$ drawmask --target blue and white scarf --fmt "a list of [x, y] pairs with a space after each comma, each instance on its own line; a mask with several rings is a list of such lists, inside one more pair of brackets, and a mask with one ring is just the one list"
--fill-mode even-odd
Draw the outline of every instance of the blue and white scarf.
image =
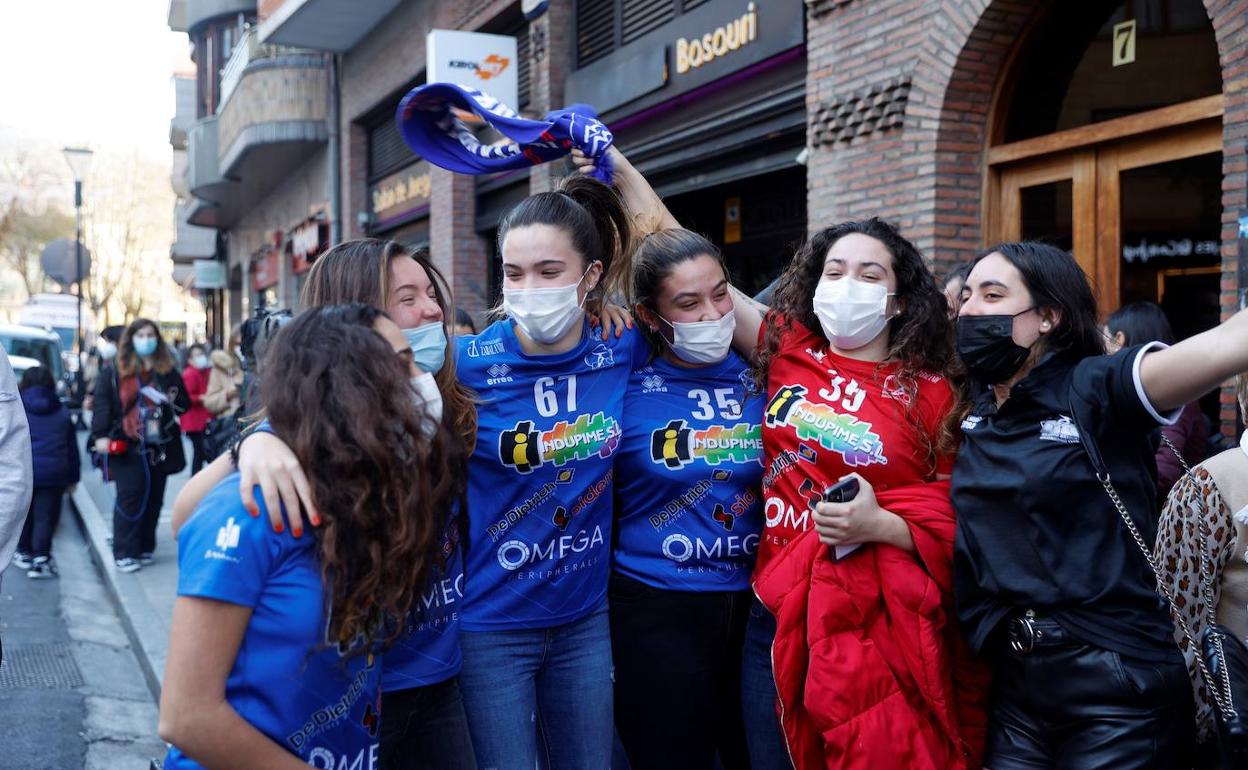
[[[414, 152], [435, 165], [454, 172], [477, 175], [533, 166], [563, 157], [576, 147], [596, 161], [593, 176], [609, 185], [613, 176], [607, 153], [614, 137], [589, 105], [577, 104], [548, 113], [544, 120], [525, 119], [496, 99], [472, 87], [447, 83], [430, 83], [412, 89], [400, 102], [396, 116], [401, 135]], [[470, 128], [454, 112], [452, 108], [474, 113], [513, 142], [493, 145], [482, 144]]]

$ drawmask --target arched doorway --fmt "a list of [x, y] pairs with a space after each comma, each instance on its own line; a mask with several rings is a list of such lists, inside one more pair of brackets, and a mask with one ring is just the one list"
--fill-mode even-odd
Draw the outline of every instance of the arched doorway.
[[1084, 3], [1058, 3], [1033, 22], [998, 83], [986, 154], [985, 242], [1030, 238], [1051, 241], [1071, 250], [1092, 279], [1101, 311], [1107, 314], [1126, 302], [1149, 299], [1164, 306], [1180, 338], [1218, 323], [1222, 205], [1222, 74], [1213, 27], [1201, 0], [1104, 0]]

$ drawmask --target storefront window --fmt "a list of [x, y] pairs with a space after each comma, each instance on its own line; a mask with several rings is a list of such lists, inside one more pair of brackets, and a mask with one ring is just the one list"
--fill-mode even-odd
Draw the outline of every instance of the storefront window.
[[[1099, 2], [1059, 3], [1029, 38], [1023, 55], [1025, 63], [1012, 85], [1013, 97], [1001, 140], [1007, 143], [1197, 99], [1221, 92], [1221, 68], [1212, 25], [1201, 0], [1103, 0]], [[1134, 20], [1134, 32], [1127, 28], [1115, 26]]]

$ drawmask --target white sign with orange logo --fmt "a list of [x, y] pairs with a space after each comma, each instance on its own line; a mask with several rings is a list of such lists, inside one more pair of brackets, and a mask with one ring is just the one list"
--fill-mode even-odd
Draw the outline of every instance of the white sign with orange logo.
[[436, 29], [427, 34], [427, 82], [446, 82], [470, 86], [486, 93], [513, 109], [518, 109], [518, 64], [516, 39], [510, 36]]

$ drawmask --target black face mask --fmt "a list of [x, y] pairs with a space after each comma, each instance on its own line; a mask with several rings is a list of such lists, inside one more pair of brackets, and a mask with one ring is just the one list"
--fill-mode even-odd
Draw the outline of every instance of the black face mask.
[[959, 356], [971, 377], [984, 384], [999, 384], [1008, 381], [1021, 367], [1030, 353], [1030, 349], [1017, 345], [1012, 338], [1014, 318], [1035, 309], [1030, 308], [1012, 315], [963, 315], [957, 319], [957, 349]]

